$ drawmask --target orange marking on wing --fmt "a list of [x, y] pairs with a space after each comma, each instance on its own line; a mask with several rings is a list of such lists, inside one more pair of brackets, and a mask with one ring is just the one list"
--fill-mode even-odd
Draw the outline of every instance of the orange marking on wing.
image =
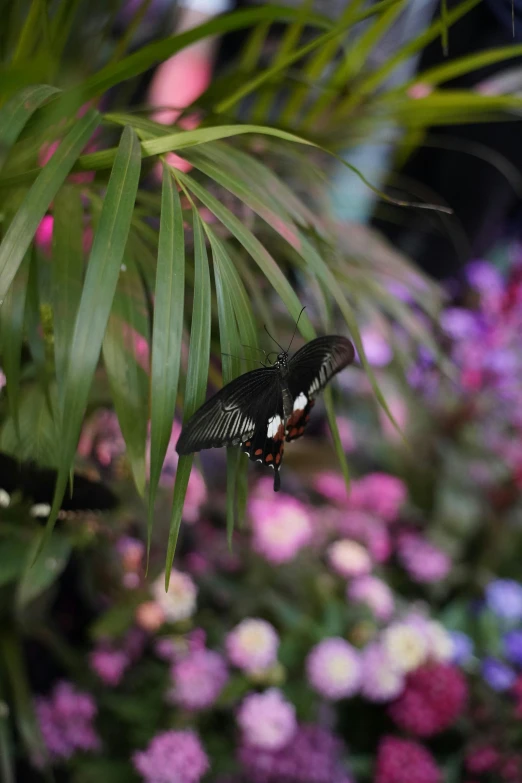
[[298, 431], [298, 434], [301, 435], [304, 433], [304, 428], [305, 430], [304, 426], [301, 426]]
[[273, 461], [274, 458], [272, 454], [267, 454], [265, 458], [266, 463], [267, 462], [269, 462]]
[[247, 447], [250, 447], [251, 445], [251, 441], [247, 441], [244, 445]]
[[262, 454], [263, 450], [264, 449], [257, 449], [255, 452], [255, 456], [258, 456]]
[[297, 427], [296, 429], [295, 427], [291, 429], [289, 433], [289, 437], [294, 437], [296, 436], [298, 432]]
[[296, 409], [289, 417], [287, 423], [287, 428], [290, 428], [295, 426], [299, 421], [302, 415], [303, 411], [303, 409]]
[[281, 424], [273, 438], [274, 441], [283, 441], [285, 437], [285, 428], [283, 424]]
[[279, 464], [281, 460], [281, 453], [278, 453], [276, 456], [275, 460], [276, 464]]

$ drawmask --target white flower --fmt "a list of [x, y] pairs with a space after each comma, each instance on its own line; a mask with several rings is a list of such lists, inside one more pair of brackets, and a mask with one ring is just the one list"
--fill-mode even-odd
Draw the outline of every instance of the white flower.
[[391, 664], [397, 671], [405, 673], [415, 670], [426, 660], [428, 651], [427, 639], [420, 629], [404, 622], [390, 625], [383, 633], [383, 646], [387, 654]]
[[162, 609], [166, 621], [171, 622], [175, 622], [189, 618], [194, 614], [196, 607], [197, 588], [189, 575], [173, 569], [171, 572], [168, 591], [165, 593], [164, 579], [164, 575], [159, 576], [152, 585], [152, 593], [156, 602]]
[[346, 578], [365, 575], [371, 571], [372, 563], [369, 555], [366, 549], [360, 544], [349, 539], [343, 539], [333, 543], [329, 548], [327, 554], [330, 565], [338, 574]]

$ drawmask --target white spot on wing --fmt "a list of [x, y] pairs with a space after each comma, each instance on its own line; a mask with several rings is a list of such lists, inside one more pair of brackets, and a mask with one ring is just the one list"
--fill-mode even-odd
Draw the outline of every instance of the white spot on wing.
[[293, 409], [294, 411], [299, 410], [304, 410], [308, 402], [308, 400], [306, 396], [302, 391], [295, 400], [293, 405]]
[[275, 415], [269, 419], [268, 423], [267, 438], [274, 438], [278, 431], [282, 421], [279, 415]]

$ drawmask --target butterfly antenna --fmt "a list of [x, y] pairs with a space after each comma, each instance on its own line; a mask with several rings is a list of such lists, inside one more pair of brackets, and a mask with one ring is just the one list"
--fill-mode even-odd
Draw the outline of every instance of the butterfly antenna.
[[296, 334], [299, 321], [302, 314], [306, 308], [306, 306], [304, 306], [301, 310], [295, 325], [294, 332], [287, 350], [287, 354], [289, 352], [294, 339]]
[[[225, 356], [241, 360], [242, 361], [248, 361], [246, 357], [241, 357], [239, 356], [226, 353], [221, 353], [221, 356]], [[262, 366], [266, 366], [259, 360], [255, 360], [258, 361]]]
[[241, 344], [242, 346], [251, 350], [256, 350], [263, 353], [265, 356], [265, 358], [267, 354], [265, 350], [256, 346], [257, 347], [248, 346], [250, 345]]
[[282, 352], [285, 352], [285, 350], [270, 333], [269, 333], [267, 328], [265, 324], [263, 328], [268, 335], [278, 346]]

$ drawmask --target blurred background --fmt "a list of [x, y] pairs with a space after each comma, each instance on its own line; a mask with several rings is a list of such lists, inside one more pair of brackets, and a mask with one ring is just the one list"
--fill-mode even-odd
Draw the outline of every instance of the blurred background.
[[[522, 783], [522, 154], [519, 141], [522, 104], [522, 4], [517, 0], [358, 0], [348, 2], [238, 3], [228, 0], [0, 1], [0, 662], [0, 781], [93, 783]], [[280, 493], [273, 493], [273, 474], [230, 447], [179, 457], [175, 449], [182, 425], [223, 384], [258, 365], [259, 352], [274, 348], [263, 327], [287, 347], [303, 305], [292, 352], [318, 334], [341, 334], [353, 340], [357, 358], [318, 399], [303, 437], [286, 446]]]

